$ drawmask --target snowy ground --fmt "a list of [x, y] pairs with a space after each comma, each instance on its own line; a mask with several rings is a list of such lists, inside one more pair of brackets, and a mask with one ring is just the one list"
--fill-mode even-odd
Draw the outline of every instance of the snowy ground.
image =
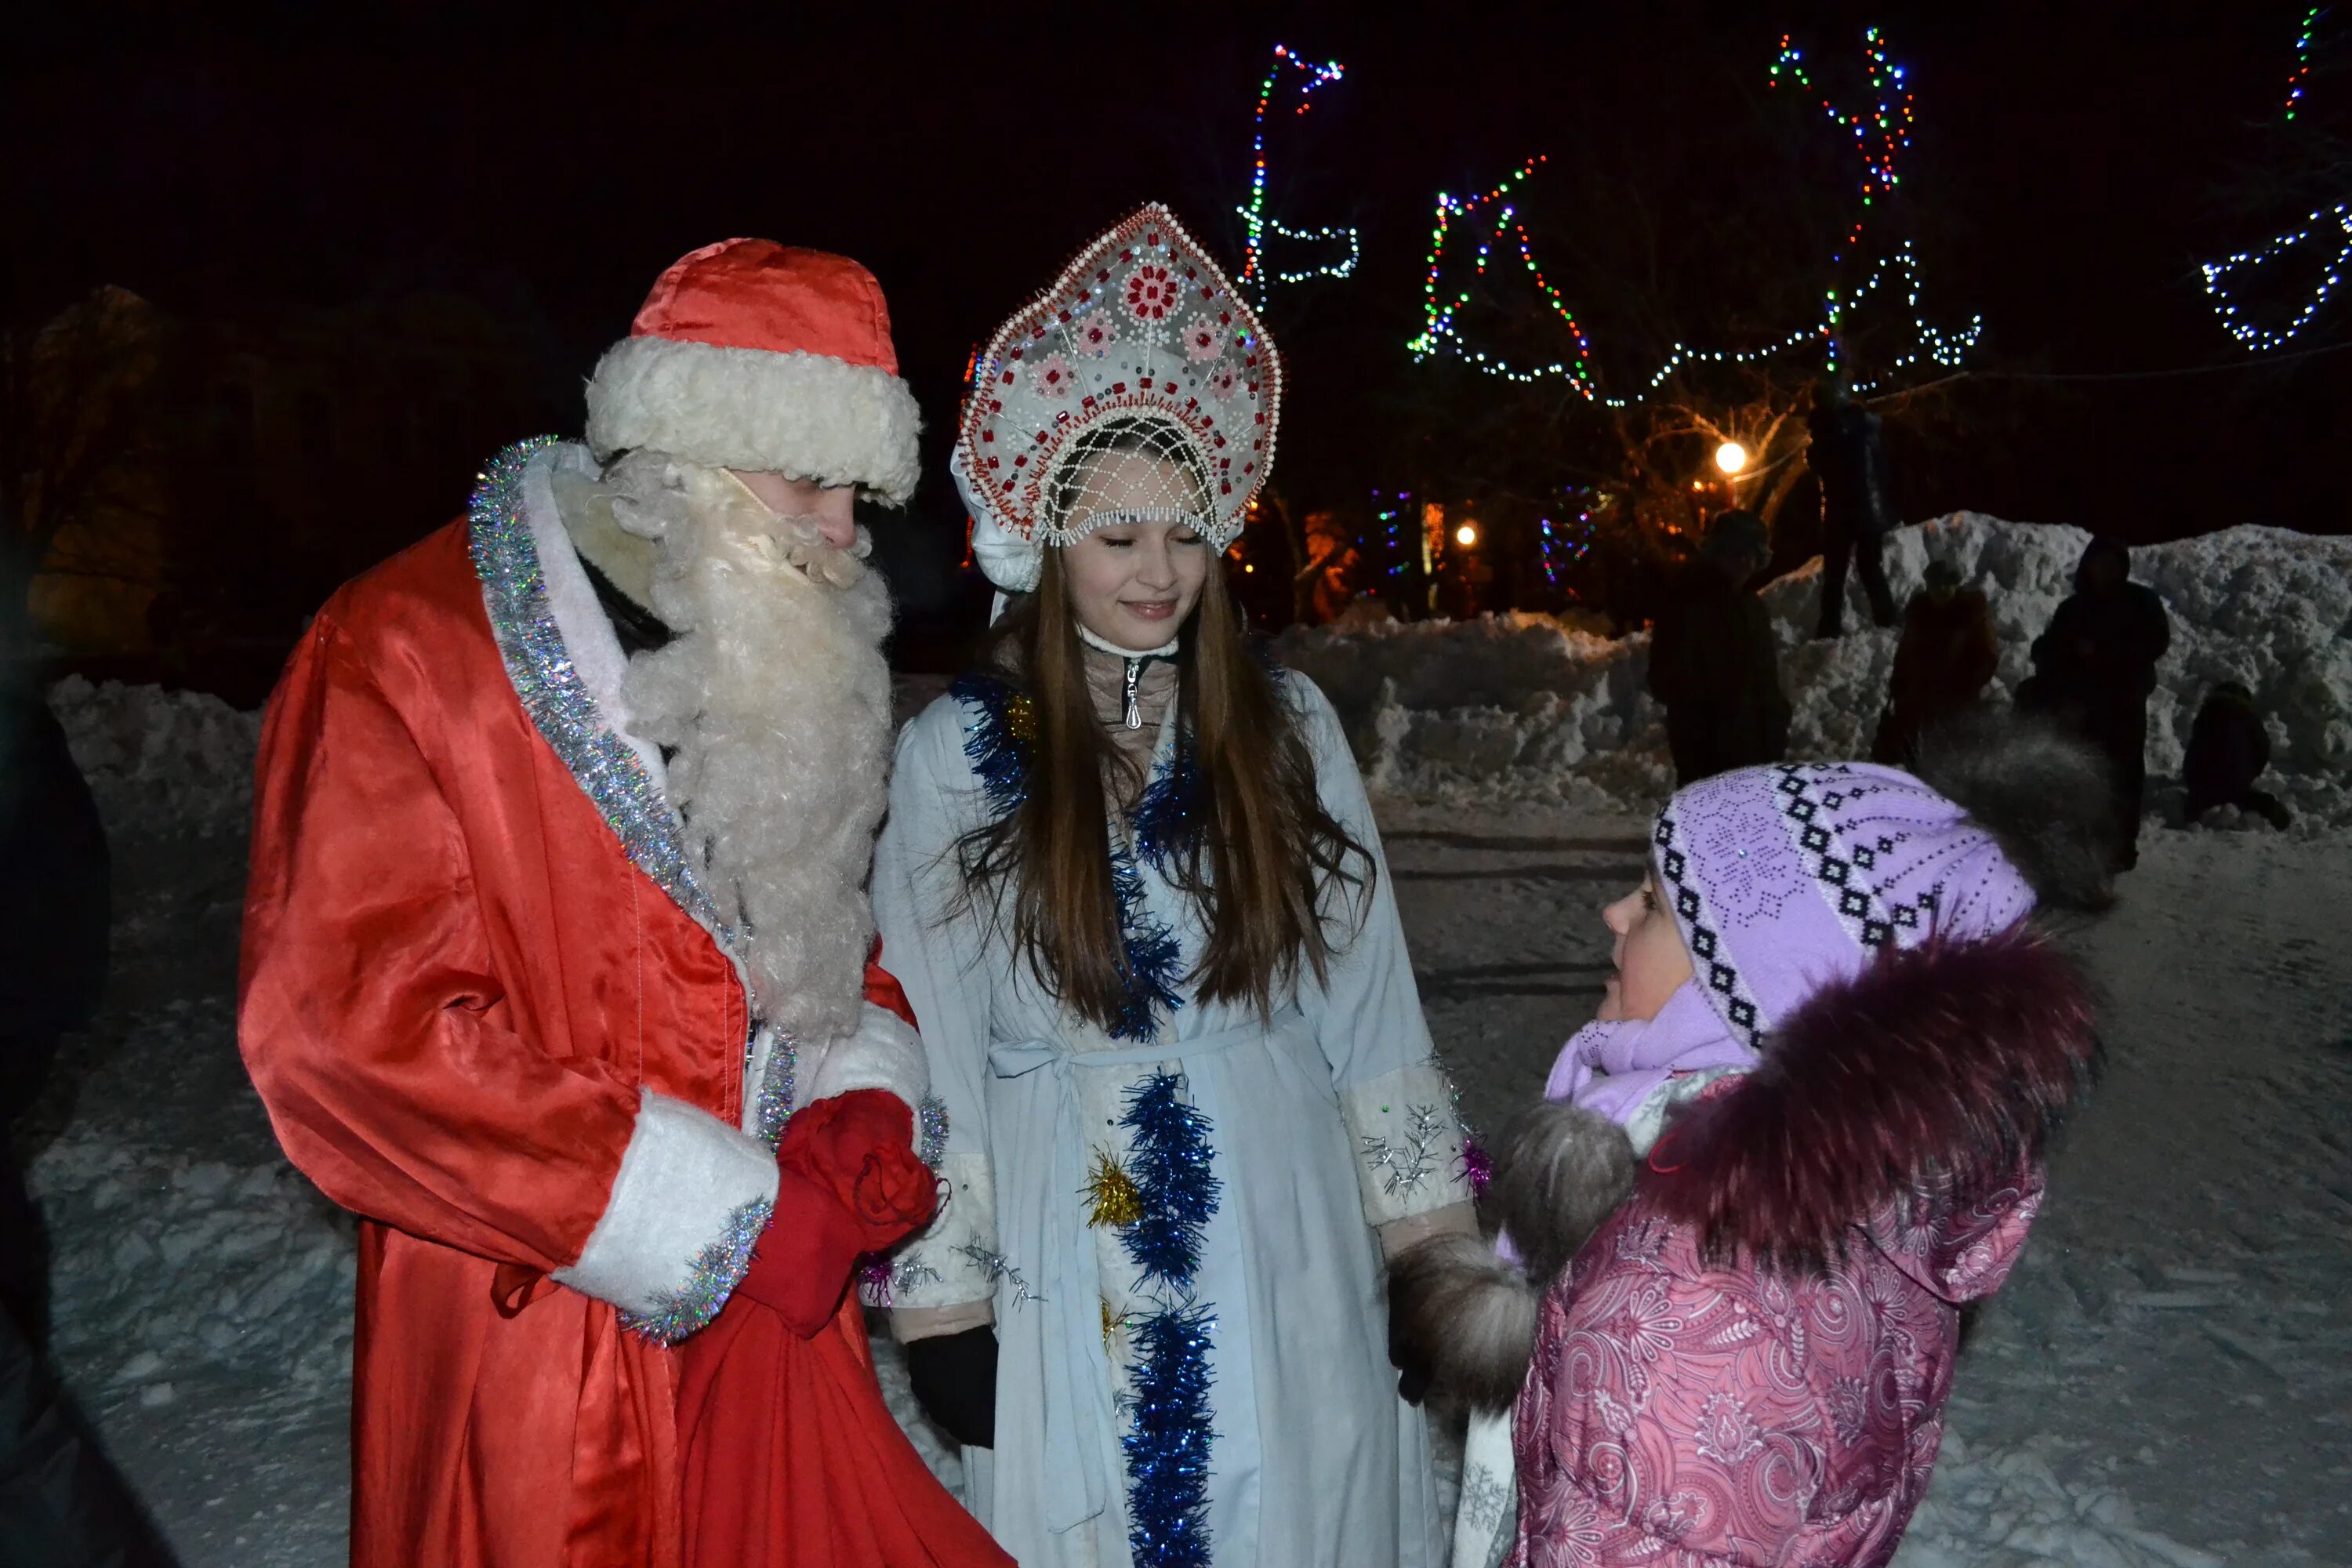
[[[2154, 832], [2117, 911], [2070, 936], [2111, 993], [2113, 1073], [2057, 1161], [2051, 1205], [2021, 1269], [1969, 1343], [1938, 1481], [1900, 1561], [1908, 1568], [2060, 1564], [2074, 1568], [2352, 1563], [2352, 1202], [2342, 1116], [2352, 1085], [2352, 965], [2326, 932], [2352, 873], [2352, 844], [2254, 834]], [[236, 749], [251, 722], [223, 712], [190, 717], [191, 734], [156, 736], [122, 694], [84, 694], [75, 738], [93, 761], [119, 731], [137, 730], [95, 771], [118, 837], [117, 981], [98, 1026], [74, 1042], [34, 1128], [34, 1178], [57, 1231], [58, 1346], [75, 1391], [190, 1568], [319, 1568], [342, 1562], [352, 1231], [278, 1156], [234, 1053], [232, 999], [242, 867]], [[1590, 1013], [1607, 958], [1594, 908], [1637, 873], [1640, 822], [1549, 806], [1486, 810], [1401, 805], [1384, 810], [1392, 863], [1432, 1023], [1460, 1073], [1468, 1113], [1491, 1124], [1536, 1088], [1559, 1040]]]

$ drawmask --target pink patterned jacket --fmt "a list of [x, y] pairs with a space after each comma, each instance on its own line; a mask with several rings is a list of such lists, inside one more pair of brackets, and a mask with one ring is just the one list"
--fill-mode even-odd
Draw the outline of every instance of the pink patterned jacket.
[[2064, 961], [2025, 935], [1896, 956], [1813, 1000], [1769, 1044], [1757, 1071], [1713, 1089], [1661, 1138], [1631, 1198], [1593, 1234], [1542, 1300], [1534, 1360], [1514, 1414], [1521, 1511], [1511, 1568], [1748, 1568], [1885, 1564], [1926, 1489], [1938, 1447], [1958, 1341], [1958, 1304], [1990, 1295], [2012, 1268], [2042, 1197], [2038, 1155], [2048, 1127], [2086, 1078], [2097, 1051], [2079, 980]]

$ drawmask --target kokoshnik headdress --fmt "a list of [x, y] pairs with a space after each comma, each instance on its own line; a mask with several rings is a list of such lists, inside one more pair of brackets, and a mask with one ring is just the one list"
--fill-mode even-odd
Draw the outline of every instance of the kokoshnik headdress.
[[[1162, 205], [1149, 203], [1087, 246], [1046, 290], [1002, 325], [977, 358], [954, 456], [955, 479], [974, 520], [973, 551], [996, 586], [1013, 594], [1035, 588], [1045, 551], [1113, 523], [1187, 521], [1219, 552], [1236, 538], [1274, 460], [1281, 384], [1279, 359], [1256, 314], [1235, 295], [1225, 275]], [[1125, 452], [1159, 462], [1118, 462], [1111, 454]]]

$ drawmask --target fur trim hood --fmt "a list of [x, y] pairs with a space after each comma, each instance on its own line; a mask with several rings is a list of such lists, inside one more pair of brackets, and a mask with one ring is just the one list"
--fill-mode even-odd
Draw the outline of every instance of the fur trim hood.
[[2073, 963], [2022, 923], [1990, 938], [1883, 949], [1861, 973], [1817, 990], [1767, 1041], [1758, 1068], [1716, 1087], [1675, 1117], [1638, 1167], [1622, 1126], [1561, 1101], [1530, 1107], [1508, 1129], [1496, 1162], [1493, 1200], [1507, 1242], [1499, 1249], [1444, 1237], [1401, 1254], [1390, 1269], [1392, 1355], [1408, 1377], [1483, 1408], [1502, 1408], [1516, 1396], [1536, 1340], [1540, 1299], [1596, 1228], [1626, 1199], [1696, 1234], [1701, 1253], [1727, 1267], [1817, 1272], [1842, 1258], [1859, 1227], [1868, 1227], [1898, 1266], [1948, 1300], [1957, 1288], [1937, 1276], [1958, 1233], [2034, 1190], [2048, 1139], [2095, 1076], [2100, 1053], [2087, 984]]
[[2094, 1079], [2100, 1054], [2088, 988], [2077, 966], [2023, 924], [1980, 942], [1934, 940], [1910, 950], [1885, 948], [1865, 970], [1818, 991], [1768, 1039], [1760, 1065], [1728, 1089], [1701, 1099], [1670, 1123], [1645, 1162], [1637, 1188], [1664, 1218], [1696, 1228], [1706, 1254], [1721, 1259], [1742, 1254], [1781, 1268], [1816, 1268], [1841, 1250], [1850, 1231], [1898, 1202], [1963, 1205], [2015, 1184], [2021, 1170], [2039, 1163], [2051, 1133]]

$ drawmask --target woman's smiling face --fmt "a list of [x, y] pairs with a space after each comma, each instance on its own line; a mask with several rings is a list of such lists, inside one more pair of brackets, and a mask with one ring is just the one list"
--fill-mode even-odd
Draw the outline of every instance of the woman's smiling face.
[[[1170, 642], [1195, 608], [1214, 554], [1190, 522], [1180, 521], [1107, 523], [1063, 548], [1063, 566], [1073, 608], [1087, 629], [1117, 647], [1142, 653]], [[1070, 521], [1078, 527], [1092, 514], [1167, 505], [1170, 498], [1196, 489], [1188, 472], [1178, 463], [1136, 452], [1111, 451], [1092, 458], [1083, 482], [1086, 510]]]

